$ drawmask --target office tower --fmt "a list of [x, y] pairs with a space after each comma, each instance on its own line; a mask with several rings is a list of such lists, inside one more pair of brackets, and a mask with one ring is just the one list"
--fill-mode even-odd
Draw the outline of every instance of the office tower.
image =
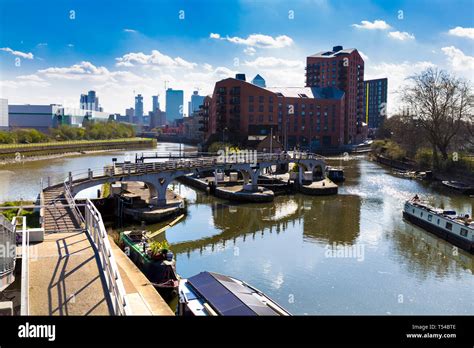
[[341, 46], [334, 46], [332, 51], [323, 51], [307, 57], [306, 76], [306, 87], [334, 87], [344, 91], [345, 95], [344, 141], [347, 145], [357, 142], [357, 134], [361, 132], [362, 122], [365, 118], [364, 107], [364, 62], [356, 48], [345, 49]]
[[251, 82], [253, 84], [260, 87], [266, 87], [266, 83], [262, 76], [258, 74], [257, 74]]
[[188, 113], [190, 117], [193, 113], [194, 113], [199, 111], [199, 107], [204, 104], [203, 103], [205, 96], [202, 96], [198, 94], [198, 91], [194, 91], [191, 97], [191, 100], [188, 104]]
[[364, 81], [365, 89], [364, 87], [365, 97], [364, 99], [365, 103], [365, 122], [369, 128], [379, 128], [385, 119], [387, 107], [387, 102], [388, 78], [382, 78], [380, 79], [368, 80]]
[[183, 90], [174, 90], [171, 88], [166, 89], [166, 117], [169, 122], [174, 123], [179, 119], [183, 117]]
[[135, 116], [134, 123], [141, 124], [143, 124], [143, 98], [141, 94], [137, 94], [139, 95], [135, 96]]
[[158, 109], [160, 109], [159, 99], [159, 95], [155, 95], [157, 96], [152, 96], [152, 110], [150, 111], [154, 112]]
[[96, 92], [91, 90], [86, 94], [81, 94], [80, 99], [80, 109], [84, 110], [99, 111], [101, 109], [99, 105], [99, 98], [96, 94]]

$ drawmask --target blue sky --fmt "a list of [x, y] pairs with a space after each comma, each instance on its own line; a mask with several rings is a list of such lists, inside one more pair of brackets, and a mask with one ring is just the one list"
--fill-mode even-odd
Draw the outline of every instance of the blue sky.
[[196, 0], [74, 1], [0, 0], [0, 95], [9, 99], [9, 103], [58, 103], [78, 107], [80, 94], [95, 88], [106, 111], [124, 113], [125, 107], [132, 106], [134, 92], [145, 96], [145, 110], [151, 109], [151, 94], [160, 94], [160, 102], [164, 105], [164, 85], [185, 90], [185, 110], [192, 90], [197, 86], [202, 94], [211, 93], [215, 81], [243, 71], [250, 79], [258, 72], [266, 79], [269, 86], [299, 86], [304, 84], [304, 62], [307, 55], [339, 45], [358, 48], [365, 58], [366, 78], [389, 77], [389, 113], [398, 105], [395, 91], [404, 83], [405, 78], [430, 66], [437, 66], [472, 81], [474, 72], [474, 1], [380, 1], [268, 0], [252, 1]]

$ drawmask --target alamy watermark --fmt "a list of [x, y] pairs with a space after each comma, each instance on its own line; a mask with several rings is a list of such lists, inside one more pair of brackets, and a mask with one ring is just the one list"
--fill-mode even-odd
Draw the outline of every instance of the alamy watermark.
[[345, 245], [347, 244], [339, 244], [335, 243], [326, 245], [325, 249], [325, 257], [330, 258], [353, 258], [360, 262], [365, 260], [365, 245], [363, 244]]
[[247, 150], [249, 149], [237, 150], [230, 149], [226, 146], [225, 149], [221, 149], [217, 151], [218, 155], [217, 162], [224, 163], [248, 163], [253, 165], [257, 165], [257, 150]]

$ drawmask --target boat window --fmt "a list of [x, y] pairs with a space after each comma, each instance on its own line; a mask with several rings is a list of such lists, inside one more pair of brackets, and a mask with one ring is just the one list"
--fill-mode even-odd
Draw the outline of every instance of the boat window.
[[428, 221], [430, 221], [431, 223], [432, 219], [432, 215], [428, 215]]
[[440, 219], [438, 219], [437, 222], [438, 226], [440, 223]]
[[452, 224], [448, 222], [446, 224], [446, 229], [451, 230], [452, 230]]
[[460, 231], [461, 236], [466, 237], [467, 237], [468, 233], [468, 231], [466, 229], [462, 228], [461, 229], [461, 233]]
[[423, 212], [421, 212], [420, 215], [420, 217], [423, 217]]
[[415, 213], [415, 209], [413, 209], [413, 215]]

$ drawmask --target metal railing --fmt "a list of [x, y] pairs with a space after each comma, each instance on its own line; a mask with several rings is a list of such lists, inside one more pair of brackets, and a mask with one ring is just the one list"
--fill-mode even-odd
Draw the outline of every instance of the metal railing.
[[[23, 316], [27, 316], [30, 314], [29, 301], [29, 269], [30, 247], [30, 236], [29, 231], [26, 227], [26, 217], [22, 217], [21, 227], [22, 226], [21, 238], [22, 244], [22, 258], [21, 281], [21, 290], [20, 313]], [[18, 218], [15, 218], [13, 222], [16, 228], [18, 226], [17, 221]]]
[[126, 293], [114, 258], [106, 230], [103, 223], [101, 215], [91, 201], [87, 198], [86, 202], [85, 213], [85, 221], [86, 229], [90, 236], [98, 252], [101, 266], [106, 279], [107, 287], [113, 307], [113, 313], [116, 315], [130, 315], [131, 311], [126, 297]]
[[85, 215], [83, 216], [72, 194], [70, 186], [72, 182], [71, 175], [64, 183], [65, 197], [75, 216], [89, 235], [97, 251], [100, 263], [101, 270], [104, 275], [111, 302], [113, 307], [113, 315], [130, 315], [131, 311], [127, 301], [125, 289], [113, 255], [112, 250], [104, 224], [100, 213], [91, 201], [88, 198], [84, 207], [85, 211]]
[[16, 233], [15, 226], [4, 217], [5, 216], [0, 215], [0, 247], [4, 250], [3, 254], [0, 258], [0, 277], [2, 277], [9, 273], [13, 272], [15, 268], [16, 254]]

